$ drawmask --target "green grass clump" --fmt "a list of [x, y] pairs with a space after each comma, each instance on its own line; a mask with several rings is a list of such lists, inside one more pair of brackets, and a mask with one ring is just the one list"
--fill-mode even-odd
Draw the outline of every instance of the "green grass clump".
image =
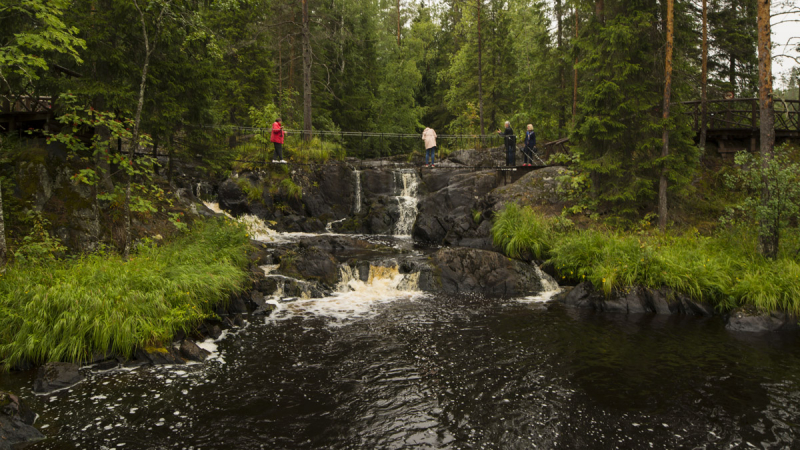
[[298, 137], [297, 141], [292, 138], [291, 142], [287, 142], [287, 151], [293, 161], [300, 163], [315, 163], [322, 164], [332, 159], [337, 160], [344, 160], [346, 156], [346, 152], [341, 144], [335, 142], [322, 140], [317, 137], [312, 138], [310, 141], [304, 141]]
[[493, 244], [502, 249], [505, 254], [513, 258], [518, 258], [525, 252], [529, 251], [538, 259], [543, 259], [548, 252], [552, 237], [554, 220], [546, 218], [532, 210], [530, 206], [520, 207], [515, 203], [510, 203], [496, 215], [492, 229]]
[[236, 181], [250, 202], [264, 202], [263, 197], [263, 188], [259, 185], [255, 185], [249, 181], [246, 177], [236, 178]]
[[76, 260], [49, 262], [43, 264], [10, 266], [0, 280], [0, 361], [7, 370], [24, 360], [39, 364], [48, 361], [82, 361], [94, 354], [111, 352], [129, 357], [137, 347], [155, 346], [170, 339], [179, 330], [188, 331], [211, 314], [214, 306], [227, 300], [230, 293], [242, 288], [246, 280], [247, 251], [250, 241], [243, 226], [220, 219], [196, 224], [192, 231], [173, 242], [161, 247], [141, 246], [128, 262], [115, 255], [88, 255]]
[[[765, 259], [755, 251], [757, 236], [753, 230], [738, 228], [725, 229], [710, 237], [701, 236], [695, 232], [678, 235], [647, 234], [643, 233], [593, 230], [576, 231], [563, 227], [557, 218], [549, 219], [538, 214], [529, 207], [522, 208], [512, 203], [495, 215], [492, 231], [495, 245], [511, 257], [517, 257], [529, 251], [539, 259], [545, 259], [557, 269], [563, 280], [575, 282], [589, 281], [608, 295], [617, 290], [623, 290], [636, 286], [658, 289], [665, 287], [713, 305], [722, 311], [748, 306], [763, 312], [778, 310], [800, 315], [800, 265], [794, 252], [785, 252], [776, 260]], [[796, 248], [798, 242], [795, 235], [787, 235], [783, 245], [788, 248]]]

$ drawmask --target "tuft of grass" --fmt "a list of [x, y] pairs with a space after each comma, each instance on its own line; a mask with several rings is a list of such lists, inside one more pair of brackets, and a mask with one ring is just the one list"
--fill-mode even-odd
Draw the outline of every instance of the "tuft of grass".
[[292, 198], [298, 200], [302, 199], [302, 187], [296, 184], [289, 178], [283, 178], [280, 183], [280, 188], [287, 197]]
[[24, 360], [37, 364], [52, 361], [82, 362], [95, 353], [112, 353], [130, 356], [136, 348], [147, 346], [159, 347], [178, 331], [189, 331], [201, 321], [212, 314], [214, 306], [228, 300], [230, 293], [242, 289], [247, 278], [246, 269], [249, 239], [243, 225], [221, 219], [195, 223], [194, 229], [163, 247], [140, 246], [127, 262], [117, 255], [86, 255], [77, 260], [57, 261], [39, 265], [12, 265], [0, 279], [0, 361], [7, 370]]
[[298, 139], [298, 141], [287, 145], [288, 152], [294, 161], [300, 163], [316, 163], [323, 164], [331, 159], [338, 160], [344, 160], [346, 156], [346, 152], [341, 144], [337, 142], [325, 141], [315, 137], [307, 142]]
[[264, 202], [263, 197], [263, 188], [259, 185], [253, 185], [249, 179], [245, 177], [236, 178], [237, 183], [245, 194], [250, 202]]
[[[665, 287], [713, 305], [722, 311], [749, 305], [762, 313], [776, 310], [785, 311], [800, 316], [800, 265], [794, 252], [785, 252], [778, 260], [767, 260], [755, 252], [757, 237], [753, 230], [734, 228], [720, 230], [716, 235], [708, 237], [692, 232], [679, 235], [654, 235], [592, 230], [577, 231], [555, 219], [545, 218], [528, 207], [522, 208], [514, 204], [509, 204], [495, 216], [492, 232], [495, 244], [511, 257], [517, 257], [529, 251], [539, 259], [545, 259], [557, 269], [563, 280], [575, 282], [588, 281], [609, 295], [616, 290], [625, 290], [635, 286], [657, 289]], [[796, 236], [792, 235], [785, 240], [786, 247], [797, 246]]]
[[523, 253], [530, 251], [537, 259], [543, 259], [548, 252], [553, 233], [553, 221], [535, 212], [530, 206], [520, 207], [515, 203], [506, 204], [504, 209], [495, 215], [492, 231], [493, 244], [502, 249], [507, 256], [518, 259]]

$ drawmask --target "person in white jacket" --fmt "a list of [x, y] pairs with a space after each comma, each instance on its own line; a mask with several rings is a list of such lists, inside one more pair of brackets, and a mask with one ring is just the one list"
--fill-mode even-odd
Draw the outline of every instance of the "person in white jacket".
[[437, 148], [436, 139], [437, 136], [435, 131], [431, 127], [426, 127], [422, 134], [422, 138], [424, 142], [426, 151], [425, 152], [425, 167], [435, 167], [435, 163], [434, 159]]

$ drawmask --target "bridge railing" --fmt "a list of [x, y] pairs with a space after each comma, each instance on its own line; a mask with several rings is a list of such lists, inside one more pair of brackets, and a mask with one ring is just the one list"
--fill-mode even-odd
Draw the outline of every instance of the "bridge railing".
[[[741, 99], [727, 99], [707, 101], [707, 115], [706, 122], [707, 130], [712, 131], [737, 130], [753, 130], [758, 128], [760, 123], [759, 100], [755, 98], [743, 98]], [[800, 100], [790, 100], [774, 99], [775, 117], [775, 132], [800, 132]], [[701, 124], [701, 101], [691, 101], [681, 103], [687, 107], [687, 113], [692, 117], [695, 130], [699, 132]]]

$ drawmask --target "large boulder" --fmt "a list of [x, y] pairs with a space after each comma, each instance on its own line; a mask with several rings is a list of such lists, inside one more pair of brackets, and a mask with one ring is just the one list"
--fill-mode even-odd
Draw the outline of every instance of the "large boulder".
[[69, 387], [85, 379], [79, 371], [78, 365], [72, 363], [58, 362], [51, 362], [45, 364], [38, 369], [36, 378], [34, 382], [34, 392], [41, 393], [46, 393]]
[[490, 250], [492, 246], [490, 235], [491, 224], [486, 216], [482, 212], [485, 208], [484, 199], [487, 194], [497, 187], [497, 177], [493, 171], [474, 172], [470, 171], [432, 171], [423, 175], [423, 190], [429, 192], [420, 199], [418, 216], [412, 231], [412, 236], [416, 241], [440, 245], [463, 246]]
[[515, 182], [498, 188], [492, 191], [488, 197], [488, 201], [494, 211], [500, 211], [509, 201], [527, 205], [558, 205], [564, 203], [563, 197], [559, 190], [559, 178], [564, 175], [567, 169], [559, 166], [552, 166], [531, 171]]
[[192, 361], [200, 362], [204, 361], [211, 353], [200, 347], [193, 341], [188, 339], [184, 339], [181, 343], [179, 350], [181, 356], [187, 360]]
[[237, 182], [232, 179], [226, 179], [220, 186], [218, 190], [218, 201], [220, 208], [236, 216], [243, 214], [249, 213], [248, 200], [246, 194]]
[[742, 332], [762, 332], [795, 331], [800, 329], [798, 325], [798, 318], [790, 313], [778, 311], [772, 311], [768, 313], [759, 312], [750, 308], [739, 308], [728, 314], [725, 318], [725, 328], [731, 331]]
[[607, 296], [601, 291], [596, 289], [591, 282], [584, 282], [556, 298], [565, 305], [573, 307], [590, 309], [600, 312], [605, 312], [629, 314], [653, 313], [660, 314], [679, 314], [709, 316], [714, 314], [714, 309], [708, 304], [695, 300], [666, 288], [655, 290], [636, 286], [623, 290], [614, 290]]
[[338, 264], [331, 254], [313, 247], [299, 248], [296, 251], [290, 250], [280, 256], [280, 265], [277, 272], [290, 277], [319, 282], [327, 286], [334, 286], [338, 280], [339, 275]]
[[13, 394], [0, 391], [0, 450], [11, 450], [15, 445], [38, 440], [45, 438], [33, 425], [37, 415], [25, 405], [18, 397]]
[[514, 296], [534, 295], [543, 291], [542, 277], [548, 277], [531, 264], [508, 258], [499, 253], [495, 252], [471, 248], [443, 248], [433, 255], [431, 262], [439, 290], [446, 293], [475, 293], [491, 296], [509, 297]]

